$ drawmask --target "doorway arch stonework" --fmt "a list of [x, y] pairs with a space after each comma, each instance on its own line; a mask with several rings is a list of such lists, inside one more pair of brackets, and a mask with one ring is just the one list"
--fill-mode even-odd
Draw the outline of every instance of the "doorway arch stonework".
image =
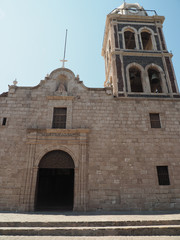
[[63, 151], [69, 154], [72, 158], [75, 166], [74, 171], [74, 204], [73, 211], [86, 211], [88, 198], [87, 195], [88, 191], [87, 186], [87, 165], [88, 161], [87, 156], [88, 137], [89, 129], [51, 129], [37, 130], [39, 129], [30, 129], [27, 134], [27, 142], [28, 146], [27, 159], [27, 168], [25, 174], [25, 180], [22, 193], [20, 198], [22, 209], [20, 210], [29, 211], [34, 211], [37, 176], [38, 172], [38, 167], [41, 160], [45, 154], [51, 151], [58, 150]]
[[60, 150], [52, 150], [54, 151], [47, 152], [42, 158], [39, 163], [39, 168], [74, 168], [75, 167], [74, 162], [72, 158], [67, 152]]

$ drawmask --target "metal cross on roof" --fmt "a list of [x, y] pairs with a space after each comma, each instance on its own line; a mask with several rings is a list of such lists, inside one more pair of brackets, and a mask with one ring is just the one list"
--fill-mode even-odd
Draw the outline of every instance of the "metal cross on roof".
[[66, 49], [67, 37], [67, 31], [69, 30], [66, 29], [65, 43], [64, 50], [64, 55], [63, 60], [59, 60], [62, 62], [62, 67], [63, 69], [66, 61], [67, 63], [67, 60], [65, 60]]

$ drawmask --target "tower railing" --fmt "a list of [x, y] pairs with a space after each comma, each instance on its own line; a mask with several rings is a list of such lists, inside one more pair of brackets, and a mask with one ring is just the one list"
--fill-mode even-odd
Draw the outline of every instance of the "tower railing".
[[[157, 16], [158, 15], [156, 11], [154, 10], [150, 10], [140, 9], [136, 9], [137, 12], [144, 12], [146, 16], [155, 16], [156, 15]], [[115, 8], [114, 10], [109, 13], [110, 14], [114, 13], [118, 13], [123, 15], [123, 10], [128, 11], [126, 10], [130, 11], [128, 10], [132, 11], [135, 9], [133, 8], [120, 8], [122, 9]]]

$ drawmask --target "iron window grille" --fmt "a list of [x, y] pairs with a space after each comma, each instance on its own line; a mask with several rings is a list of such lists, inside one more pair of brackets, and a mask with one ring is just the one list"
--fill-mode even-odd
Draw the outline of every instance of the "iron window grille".
[[7, 122], [7, 118], [6, 117], [2, 119], [2, 126], [5, 126]]
[[66, 121], [67, 109], [65, 108], [54, 108], [53, 119], [53, 121], [52, 128], [56, 128], [65, 129], [66, 127]]
[[151, 113], [149, 114], [150, 118], [151, 128], [161, 128], [161, 125], [159, 113]]
[[168, 166], [157, 166], [157, 168], [156, 166], [157, 170], [159, 185], [170, 185], [169, 175], [168, 170]]

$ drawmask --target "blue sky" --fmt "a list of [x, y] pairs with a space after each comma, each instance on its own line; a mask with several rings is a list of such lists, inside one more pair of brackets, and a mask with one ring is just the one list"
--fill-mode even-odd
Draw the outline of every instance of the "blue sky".
[[[0, 93], [8, 90], [8, 83], [10, 86], [16, 77], [19, 86], [36, 86], [46, 75], [62, 65], [59, 60], [63, 58], [64, 41], [66, 28], [68, 29], [67, 51], [66, 57], [68, 61], [66, 67], [72, 70], [76, 75], [79, 74], [80, 78], [87, 87], [102, 87], [105, 79], [104, 66], [104, 60], [101, 54], [106, 15], [114, 9], [122, 4], [124, 0], [0, 0]], [[138, 2], [146, 9], [153, 9], [157, 11], [158, 15], [164, 15], [166, 18], [164, 25], [164, 32], [168, 48], [174, 55], [173, 60], [176, 76], [180, 86], [180, 69], [179, 65], [180, 57], [180, 30], [179, 26], [180, 22], [179, 14], [180, 4], [180, 0], [139, 0]], [[126, 0], [127, 3], [133, 3], [138, 1], [132, 1]]]

